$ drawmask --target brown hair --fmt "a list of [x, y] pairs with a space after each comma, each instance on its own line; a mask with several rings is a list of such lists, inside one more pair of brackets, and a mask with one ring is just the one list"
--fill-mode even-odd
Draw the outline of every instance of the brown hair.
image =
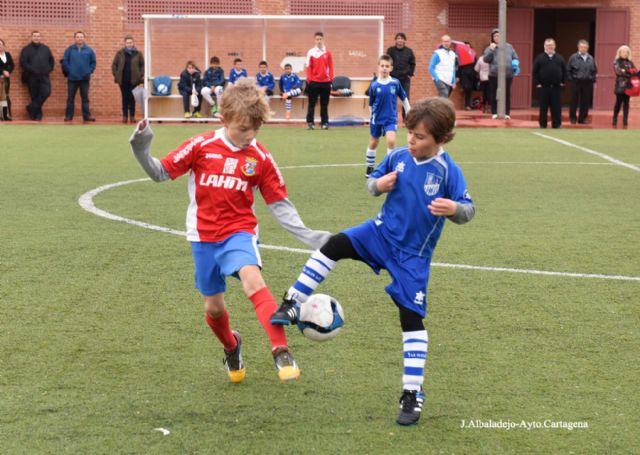
[[383, 54], [379, 56], [378, 63], [380, 63], [380, 61], [387, 61], [391, 63], [393, 66], [393, 60], [391, 56], [387, 54]]
[[258, 129], [261, 125], [269, 119], [270, 109], [264, 96], [264, 92], [258, 88], [253, 80], [243, 78], [237, 81], [225, 90], [220, 103], [220, 113], [226, 122], [237, 121], [243, 121], [249, 123], [254, 129]]
[[133, 42], [133, 36], [129, 34], [128, 34], [124, 36], [123, 41], [132, 40]]
[[413, 130], [420, 124], [424, 125], [425, 129], [432, 135], [436, 143], [446, 143], [452, 140], [455, 134], [452, 131], [455, 125], [456, 116], [454, 105], [450, 100], [439, 97], [431, 97], [420, 100], [411, 106], [406, 118], [405, 124], [408, 130]]

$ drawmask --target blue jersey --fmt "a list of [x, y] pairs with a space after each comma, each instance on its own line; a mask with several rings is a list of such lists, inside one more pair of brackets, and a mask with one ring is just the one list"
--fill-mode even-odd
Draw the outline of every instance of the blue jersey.
[[373, 81], [369, 90], [369, 104], [371, 107], [371, 124], [382, 125], [397, 124], [398, 113], [397, 112], [397, 97], [402, 101], [408, 98], [400, 83], [397, 79], [391, 77], [384, 81], [377, 79]]
[[273, 73], [267, 72], [264, 76], [262, 73], [258, 72], [256, 75], [256, 80], [259, 87], [265, 87], [269, 90], [273, 91], [275, 84], [275, 80], [272, 74]]
[[302, 82], [296, 73], [292, 73], [288, 75], [284, 73], [280, 76], [279, 85], [281, 93], [284, 93], [296, 88], [302, 88]]
[[235, 81], [243, 77], [247, 77], [247, 73], [246, 69], [242, 69], [242, 70], [238, 72], [235, 68], [231, 68], [228, 80], [230, 84], [231, 84], [235, 83]]
[[462, 204], [474, 204], [468, 193], [462, 170], [442, 148], [436, 156], [419, 163], [410, 153], [406, 146], [395, 150], [387, 156], [371, 174], [372, 178], [379, 178], [395, 170], [398, 172], [394, 189], [388, 193], [380, 212], [374, 222], [382, 229], [384, 237], [397, 248], [403, 251], [421, 256], [431, 257], [442, 230], [446, 217], [432, 215], [427, 207], [435, 198], [446, 198]]

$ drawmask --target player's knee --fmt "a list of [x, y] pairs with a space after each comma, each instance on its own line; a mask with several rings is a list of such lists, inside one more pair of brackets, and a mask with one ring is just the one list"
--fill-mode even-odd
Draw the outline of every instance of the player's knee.
[[339, 233], [330, 237], [328, 241], [320, 248], [320, 252], [333, 261], [337, 261], [346, 258], [352, 258], [355, 251], [349, 237], [343, 233]]
[[223, 88], [220, 86], [216, 86], [215, 89], [215, 93], [217, 96], [221, 96], [223, 92]]
[[397, 305], [399, 309], [401, 327], [403, 332], [418, 331], [426, 330], [425, 329], [422, 317], [417, 313], [400, 305]]
[[217, 299], [217, 295], [212, 297], [205, 297], [205, 311], [211, 318], [216, 319], [220, 317], [224, 314], [225, 307], [224, 303], [224, 299], [221, 297]]
[[256, 293], [258, 291], [266, 286], [259, 267], [255, 265], [249, 265], [241, 268], [238, 273], [246, 296], [249, 297]]

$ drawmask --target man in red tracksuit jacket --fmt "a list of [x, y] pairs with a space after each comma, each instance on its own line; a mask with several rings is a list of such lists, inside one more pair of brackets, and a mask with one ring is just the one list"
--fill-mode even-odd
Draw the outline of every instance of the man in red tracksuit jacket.
[[307, 94], [309, 99], [307, 117], [308, 129], [314, 130], [314, 115], [315, 107], [318, 97], [320, 97], [321, 129], [328, 129], [329, 125], [328, 105], [330, 98], [331, 86], [334, 75], [332, 54], [326, 48], [324, 44], [324, 36], [322, 32], [316, 32], [314, 36], [316, 45], [308, 51], [306, 63], [307, 87]]

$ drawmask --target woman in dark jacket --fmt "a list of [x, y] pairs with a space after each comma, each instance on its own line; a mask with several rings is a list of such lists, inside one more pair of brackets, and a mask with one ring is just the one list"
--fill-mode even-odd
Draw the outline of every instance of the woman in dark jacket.
[[120, 87], [122, 99], [122, 107], [123, 123], [131, 122], [135, 124], [135, 101], [132, 90], [144, 82], [144, 60], [143, 56], [135, 47], [133, 39], [129, 34], [123, 38], [125, 46], [116, 53], [112, 65], [112, 72], [116, 82]]
[[630, 98], [624, 91], [631, 86], [630, 81], [631, 77], [637, 75], [638, 71], [631, 60], [631, 54], [629, 46], [623, 45], [617, 51], [614, 63], [614, 69], [616, 77], [614, 92], [616, 97], [612, 121], [612, 125], [616, 128], [618, 115], [622, 106], [623, 110], [623, 127], [628, 126], [629, 102]]
[[5, 42], [0, 38], [0, 76], [4, 83], [4, 100], [2, 103], [2, 108], [0, 116], [0, 120], [12, 120], [11, 115], [11, 101], [9, 96], [10, 86], [10, 77], [15, 67], [11, 54], [5, 50]]
[[[188, 118], [192, 117], [197, 118], [201, 118], [200, 110], [202, 102], [202, 97], [200, 93], [202, 89], [202, 82], [201, 73], [193, 61], [188, 61], [185, 68], [180, 75], [180, 80], [178, 86], [179, 91], [183, 98], [184, 116]], [[192, 95], [196, 95], [198, 99], [198, 105], [194, 107], [193, 115], [190, 111]]]

